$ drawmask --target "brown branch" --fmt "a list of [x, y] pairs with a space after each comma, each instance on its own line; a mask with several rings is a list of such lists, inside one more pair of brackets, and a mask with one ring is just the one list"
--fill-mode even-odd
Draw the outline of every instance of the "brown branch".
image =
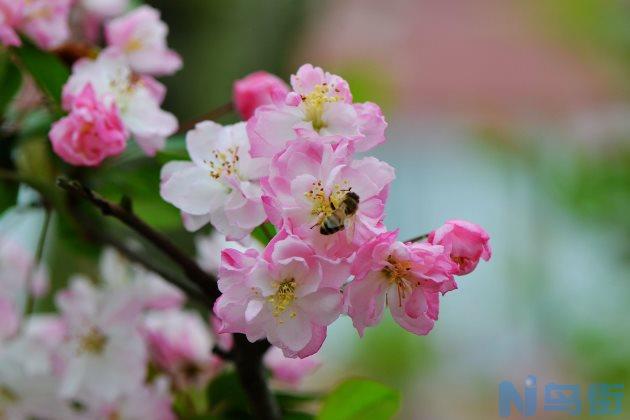
[[[119, 205], [108, 201], [77, 181], [59, 178], [56, 184], [73, 196], [85, 199], [99, 209], [103, 215], [114, 217], [149, 241], [182, 268], [189, 280], [195, 284], [203, 294], [208, 305], [212, 306], [220, 294], [214, 277], [202, 270], [194, 260], [190, 258], [184, 253], [164, 235], [156, 231], [135, 215]], [[274, 420], [281, 418], [280, 411], [276, 401], [267, 384], [262, 363], [262, 358], [270, 345], [266, 339], [251, 344], [243, 334], [234, 334], [234, 349], [225, 355], [233, 359], [242, 385], [247, 395], [252, 412], [257, 419]]]
[[229, 102], [214, 109], [201, 116], [186, 122], [182, 124], [178, 132], [179, 134], [184, 133], [194, 128], [197, 123], [208, 120], [215, 120], [227, 114], [233, 110], [233, 103]]
[[134, 214], [117, 204], [110, 202], [75, 180], [70, 180], [60, 177], [57, 181], [57, 185], [71, 194], [85, 199], [99, 209], [103, 215], [114, 217], [139, 234], [159, 249], [181, 268], [187, 276], [207, 297], [209, 302], [213, 303], [220, 294], [214, 277], [199, 267], [196, 262], [182, 251], [163, 234], [156, 231]]
[[402, 241], [404, 243], [414, 242], [418, 242], [423, 241], [427, 239], [429, 235], [430, 234], [426, 233], [413, 238]]

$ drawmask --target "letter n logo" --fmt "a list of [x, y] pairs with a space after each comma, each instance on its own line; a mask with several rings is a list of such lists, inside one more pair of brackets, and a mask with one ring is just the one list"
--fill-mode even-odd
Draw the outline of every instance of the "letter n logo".
[[508, 381], [504, 381], [499, 384], [499, 415], [502, 417], [509, 417], [512, 412], [512, 405], [520, 413], [525, 416], [535, 416], [537, 402], [536, 381], [536, 377], [530, 374], [525, 381], [524, 394], [523, 399], [512, 382]]

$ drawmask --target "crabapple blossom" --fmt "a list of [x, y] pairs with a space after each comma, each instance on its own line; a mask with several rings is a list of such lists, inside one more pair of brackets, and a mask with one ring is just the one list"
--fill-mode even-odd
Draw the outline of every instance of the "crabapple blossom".
[[197, 259], [200, 266], [206, 271], [214, 274], [218, 273], [221, 263], [221, 253], [223, 249], [230, 248], [243, 252], [250, 248], [253, 248], [262, 251], [263, 247], [256, 241], [244, 239], [240, 241], [228, 241], [224, 235], [215, 230], [209, 235], [198, 235], [195, 239], [196, 249], [198, 254]]
[[289, 92], [289, 87], [285, 82], [276, 76], [264, 71], [258, 71], [248, 75], [242, 79], [236, 81], [233, 86], [233, 100], [234, 106], [243, 119], [247, 120], [253, 116], [256, 109], [261, 106], [283, 101]]
[[63, 89], [63, 105], [65, 110], [70, 111], [78, 95], [83, 91], [86, 84], [90, 83], [94, 89], [97, 99], [106, 103], [115, 103], [125, 126], [133, 136], [145, 153], [151, 156], [164, 147], [166, 138], [177, 131], [178, 123], [173, 115], [160, 109], [160, 105], [163, 99], [164, 88], [160, 83], [148, 76], [139, 76], [133, 73], [125, 57], [121, 52], [114, 49], [106, 49], [95, 59], [84, 58], [74, 64], [72, 74]]
[[19, 26], [23, 15], [24, 1], [22, 0], [0, 0], [0, 43], [6, 46], [21, 46], [21, 41], [16, 31]]
[[429, 243], [436, 244], [444, 246], [446, 252], [457, 265], [459, 269], [454, 273], [459, 276], [468, 274], [475, 269], [480, 259], [487, 261], [490, 259], [492, 252], [489, 242], [489, 236], [485, 230], [479, 226], [470, 222], [462, 220], [450, 220], [440, 227], [430, 233], [427, 239]]
[[249, 142], [244, 123], [227, 126], [221, 126], [213, 122], [207, 121], [199, 124], [186, 135], [186, 143], [191, 162], [180, 161], [170, 162], [163, 167], [161, 175], [161, 187], [160, 192], [163, 199], [179, 208], [184, 214], [185, 225], [190, 231], [200, 227], [209, 222], [229, 240], [242, 239], [256, 227], [265, 221], [266, 217], [261, 199], [262, 192], [258, 181], [265, 173], [267, 159], [253, 158], [249, 155]]
[[282, 349], [286, 357], [306, 357], [318, 351], [326, 336], [327, 327], [342, 313], [342, 295], [339, 287], [347, 280], [349, 272], [344, 261], [331, 261], [321, 257], [307, 242], [285, 232], [280, 232], [267, 246], [262, 254], [252, 249], [242, 252], [232, 249], [223, 250], [218, 285], [222, 294], [215, 304], [214, 313], [222, 322], [219, 332], [244, 333], [251, 342], [265, 337], [274, 345]]
[[142, 302], [133, 294], [124, 289], [101, 290], [96, 288], [85, 278], [75, 277], [68, 288], [57, 294], [57, 305], [68, 328], [68, 337], [64, 345], [67, 363], [60, 389], [62, 397], [81, 399], [98, 399], [102, 401], [110, 402], [138, 388], [143, 382], [146, 372], [147, 352], [139, 330], [139, 325]]
[[185, 389], [191, 386], [202, 387], [218, 370], [222, 362], [212, 354], [213, 341], [208, 326], [197, 313], [183, 310], [169, 310], [167, 311], [157, 311], [147, 314], [143, 322], [143, 330], [151, 358], [158, 368], [169, 374], [178, 388]]
[[271, 372], [272, 377], [280, 383], [289, 387], [297, 387], [305, 377], [311, 374], [321, 366], [321, 361], [314, 355], [302, 359], [298, 358], [289, 358], [284, 355], [281, 349], [273, 346], [265, 355], [263, 359], [263, 363]]
[[118, 155], [125, 150], [128, 137], [128, 133], [120, 117], [116, 104], [111, 101], [107, 104], [98, 101], [92, 85], [88, 82], [72, 104], [72, 108], [69, 115], [54, 123], [49, 135], [55, 153], [68, 163], [77, 166], [98, 166], [105, 158]]
[[181, 290], [172, 285], [156, 274], [136, 264], [132, 264], [124, 257], [112, 248], [106, 248], [102, 253], [99, 264], [100, 274], [106, 288], [124, 290], [130, 295], [135, 295], [141, 302], [144, 309], [162, 310], [164, 309], [179, 308], [185, 303], [185, 296]]
[[377, 236], [360, 248], [353, 262], [352, 274], [356, 277], [345, 289], [344, 296], [348, 314], [352, 319], [355, 327], [362, 337], [365, 327], [376, 325], [380, 321], [385, 306], [388, 306], [395, 321], [405, 329], [415, 334], [426, 335], [431, 331], [438, 317], [440, 292], [445, 293], [456, 288], [453, 276], [456, 266], [445, 253], [443, 246], [424, 243], [403, 243], [396, 240], [397, 232], [387, 232]]
[[28, 36], [42, 49], [50, 50], [58, 47], [68, 39], [70, 35], [69, 20], [70, 9], [74, 0], [25, 0], [20, 28]]
[[385, 141], [385, 129], [387, 125], [379, 107], [372, 103], [354, 104], [348, 83], [339, 76], [331, 74], [309, 64], [303, 64], [291, 78], [292, 91], [287, 95], [284, 102], [276, 101], [271, 104], [259, 107], [253, 117], [249, 119], [247, 127], [252, 146], [252, 155], [270, 157], [280, 152], [286, 147], [287, 143], [297, 139], [306, 139], [330, 143], [334, 145], [343, 142], [352, 144], [355, 150], [360, 152], [368, 150]]
[[171, 74], [180, 69], [182, 65], [182, 60], [176, 52], [169, 50], [166, 44], [166, 38], [168, 31], [167, 25], [160, 20], [160, 12], [149, 6], [140, 6], [127, 14], [112, 20], [105, 25], [105, 34], [108, 45], [118, 49], [124, 53], [127, 58], [132, 69], [137, 73], [155, 75], [166, 75]]
[[138, 388], [112, 402], [105, 402], [97, 400], [87, 401], [89, 411], [86, 416], [87, 418], [104, 419], [145, 420], [145, 419], [158, 420], [174, 420], [177, 418], [173, 412], [172, 407], [172, 398], [169, 392], [169, 383], [167, 379], [163, 377], [159, 377], [153, 383], [139, 386]]
[[[263, 200], [270, 221], [279, 228], [284, 227], [296, 235], [308, 241], [320, 251], [331, 257], [349, 257], [361, 244], [385, 230], [382, 222], [385, 202], [387, 198], [390, 184], [394, 178], [394, 170], [391, 166], [372, 157], [366, 157], [359, 160], [352, 160], [351, 146], [343, 143], [334, 149], [333, 145], [314, 142], [294, 142], [284, 151], [274, 157], [269, 168], [269, 175], [262, 183], [264, 193]], [[355, 211], [349, 215], [334, 216], [340, 212], [349, 191], [359, 197]], [[324, 235], [319, 228], [327, 219], [332, 217], [340, 224], [338, 232]]]

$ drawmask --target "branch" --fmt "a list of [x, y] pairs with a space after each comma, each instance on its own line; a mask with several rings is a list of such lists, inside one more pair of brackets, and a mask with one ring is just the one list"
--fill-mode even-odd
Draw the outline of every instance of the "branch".
[[197, 263], [183, 252], [164, 235], [156, 231], [134, 214], [117, 204], [110, 202], [75, 180], [70, 180], [63, 178], [57, 178], [57, 185], [71, 194], [85, 199], [99, 209], [103, 215], [114, 217], [145, 238], [164, 253], [184, 271], [189, 279], [206, 295], [208, 302], [212, 304], [220, 294], [214, 277], [199, 267]]
[[[194, 260], [190, 258], [184, 253], [164, 235], [156, 231], [135, 215], [119, 205], [108, 201], [77, 181], [59, 178], [56, 184], [73, 196], [85, 199], [99, 209], [103, 215], [114, 217], [149, 241], [183, 269], [190, 281], [194, 283], [202, 292], [208, 305], [212, 306], [220, 294], [214, 277], [202, 270]], [[276, 401], [267, 384], [262, 363], [262, 357], [270, 346], [269, 342], [265, 339], [251, 344], [243, 334], [234, 334], [234, 348], [230, 354], [235, 364], [242, 385], [248, 397], [252, 412], [257, 419], [270, 420], [280, 419], [280, 411]]]
[[194, 128], [197, 123], [208, 120], [215, 120], [222, 116], [223, 116], [234, 110], [233, 109], [233, 103], [229, 102], [214, 109], [201, 116], [191, 120], [182, 124], [178, 132], [179, 134], [184, 133]]
[[402, 241], [404, 243], [414, 242], [418, 242], [423, 241], [427, 239], [429, 235], [430, 234], [426, 233], [413, 238]]

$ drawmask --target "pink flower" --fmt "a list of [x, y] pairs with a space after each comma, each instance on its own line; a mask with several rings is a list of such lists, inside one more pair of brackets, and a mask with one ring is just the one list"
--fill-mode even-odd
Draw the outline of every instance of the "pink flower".
[[145, 153], [151, 156], [164, 147], [166, 139], [177, 131], [178, 124], [176, 118], [171, 114], [160, 109], [160, 105], [163, 99], [164, 88], [160, 83], [148, 76], [138, 76], [132, 72], [126, 59], [121, 52], [114, 49], [105, 49], [95, 60], [87, 59], [81, 59], [74, 64], [72, 74], [63, 89], [63, 107], [68, 111], [72, 109], [72, 104], [88, 83], [92, 85], [98, 100], [107, 103], [112, 102], [116, 104], [123, 122]]
[[263, 71], [259, 71], [250, 74], [244, 78], [236, 81], [233, 87], [233, 100], [235, 108], [244, 120], [248, 120], [254, 113], [257, 108], [263, 105], [271, 104], [283, 101], [289, 91], [287, 84], [275, 75]]
[[182, 65], [182, 61], [179, 55], [167, 47], [166, 38], [168, 31], [167, 25], [161, 20], [159, 11], [149, 6], [140, 6], [127, 14], [112, 20], [106, 25], [105, 30], [106, 39], [109, 46], [117, 48], [126, 55], [133, 70], [139, 73], [155, 75], [164, 75], [171, 74], [180, 69]]
[[289, 358], [285, 357], [281, 349], [273, 346], [265, 355], [263, 360], [264, 364], [271, 372], [273, 379], [290, 387], [297, 387], [306, 376], [311, 374], [322, 365], [315, 355], [307, 357], [302, 359], [298, 358]]
[[338, 76], [325, 72], [320, 68], [305, 63], [291, 79], [292, 92], [287, 95], [284, 103], [277, 102], [259, 107], [254, 115], [248, 122], [247, 128], [252, 144], [252, 155], [257, 156], [265, 156], [270, 157], [282, 151], [290, 141], [304, 138], [335, 144], [342, 142], [352, 143], [356, 151], [366, 151], [385, 141], [385, 129], [387, 125], [379, 107], [373, 103], [354, 104], [347, 82]]
[[492, 253], [489, 241], [489, 236], [485, 230], [476, 224], [461, 220], [449, 220], [442, 226], [429, 234], [428, 241], [430, 243], [444, 246], [446, 252], [459, 268], [455, 274], [460, 276], [465, 275], [473, 271], [476, 267], [480, 259], [489, 260]]
[[64, 398], [87, 399], [97, 399], [101, 401], [112, 402], [138, 388], [144, 381], [146, 373], [147, 353], [139, 328], [142, 300], [122, 288], [97, 290], [88, 279], [81, 277], [74, 277], [69, 288], [58, 293], [56, 303], [68, 328], [68, 338], [64, 345], [67, 364], [59, 392]]
[[175, 384], [182, 390], [190, 386], [203, 387], [211, 377], [216, 374], [221, 364], [220, 360], [212, 354], [213, 343], [209, 328], [197, 313], [188, 311], [174, 310], [152, 312], [146, 315], [143, 328], [151, 357], [155, 364], [173, 378]]
[[230, 241], [244, 238], [255, 228], [266, 220], [265, 214], [261, 199], [262, 192], [258, 182], [265, 172], [265, 159], [253, 159], [249, 154], [249, 144], [244, 123], [224, 127], [209, 121], [198, 123], [194, 130], [188, 132], [186, 139], [187, 149], [193, 162], [174, 161], [164, 166], [161, 175], [161, 194], [163, 199], [181, 209], [190, 220], [186, 223], [186, 228], [198, 228], [209, 222]]
[[24, 1], [22, 0], [0, 0], [0, 42], [6, 46], [21, 46], [21, 41], [15, 29], [18, 28], [23, 15]]
[[209, 235], [199, 235], [195, 238], [195, 242], [198, 256], [197, 260], [200, 266], [205, 270], [216, 275], [218, 273], [221, 263], [221, 254], [223, 249], [232, 248], [244, 253], [249, 247], [244, 244], [246, 243], [257, 250], [262, 251], [263, 247], [259, 242], [246, 238], [241, 241], [228, 241], [224, 235], [215, 230]]
[[270, 221], [279, 227], [283, 227], [299, 237], [306, 239], [321, 252], [331, 257], [347, 257], [366, 241], [385, 230], [382, 221], [390, 184], [394, 178], [394, 169], [385, 163], [371, 157], [351, 161], [348, 144], [341, 145], [335, 149], [330, 145], [313, 142], [297, 142], [292, 144], [283, 152], [273, 158], [269, 171], [269, 177], [262, 182], [264, 193], [263, 200]]
[[144, 384], [113, 402], [104, 402], [97, 399], [83, 401], [89, 408], [90, 415], [85, 417], [96, 419], [121, 419], [138, 420], [142, 419], [163, 420], [174, 420], [177, 418], [174, 413], [172, 407], [172, 399], [167, 378], [159, 377], [150, 384]]
[[318, 351], [326, 336], [327, 326], [337, 319], [342, 310], [342, 298], [340, 287], [348, 277], [347, 265], [342, 261], [330, 261], [319, 256], [311, 246], [295, 236], [280, 232], [261, 254], [254, 250], [249, 250], [244, 253], [231, 249], [224, 250], [218, 284], [222, 294], [215, 304], [214, 313], [222, 322], [219, 332], [245, 333], [252, 342], [266, 337], [272, 344], [282, 349], [286, 356], [304, 358]]
[[439, 294], [456, 288], [452, 273], [456, 267], [445, 253], [442, 246], [423, 243], [412, 243], [404, 244], [396, 240], [397, 231], [382, 233], [366, 244], [358, 251], [354, 260], [352, 272], [355, 278], [345, 289], [347, 312], [359, 334], [363, 335], [365, 327], [376, 325], [381, 319], [384, 307], [388, 306], [395, 321], [405, 329], [415, 334], [424, 335], [429, 333], [438, 317], [439, 303]]
[[139, 265], [133, 264], [112, 248], [106, 248], [101, 255], [99, 263], [99, 273], [106, 288], [110, 290], [122, 290], [129, 295], [135, 295], [142, 304], [143, 308], [157, 310], [180, 308], [184, 303], [186, 298], [182, 291], [156, 274]]
[[58, 47], [70, 37], [69, 18], [70, 10], [73, 0], [28, 0], [24, 2], [23, 16], [20, 27], [23, 32], [35, 41], [40, 48], [49, 50]]
[[125, 150], [128, 134], [120, 117], [116, 104], [112, 103], [106, 104], [102, 103], [97, 99], [92, 85], [88, 83], [74, 101], [69, 115], [56, 122], [52, 127], [49, 136], [55, 153], [68, 163], [78, 166], [98, 166], [107, 157], [119, 155]]

